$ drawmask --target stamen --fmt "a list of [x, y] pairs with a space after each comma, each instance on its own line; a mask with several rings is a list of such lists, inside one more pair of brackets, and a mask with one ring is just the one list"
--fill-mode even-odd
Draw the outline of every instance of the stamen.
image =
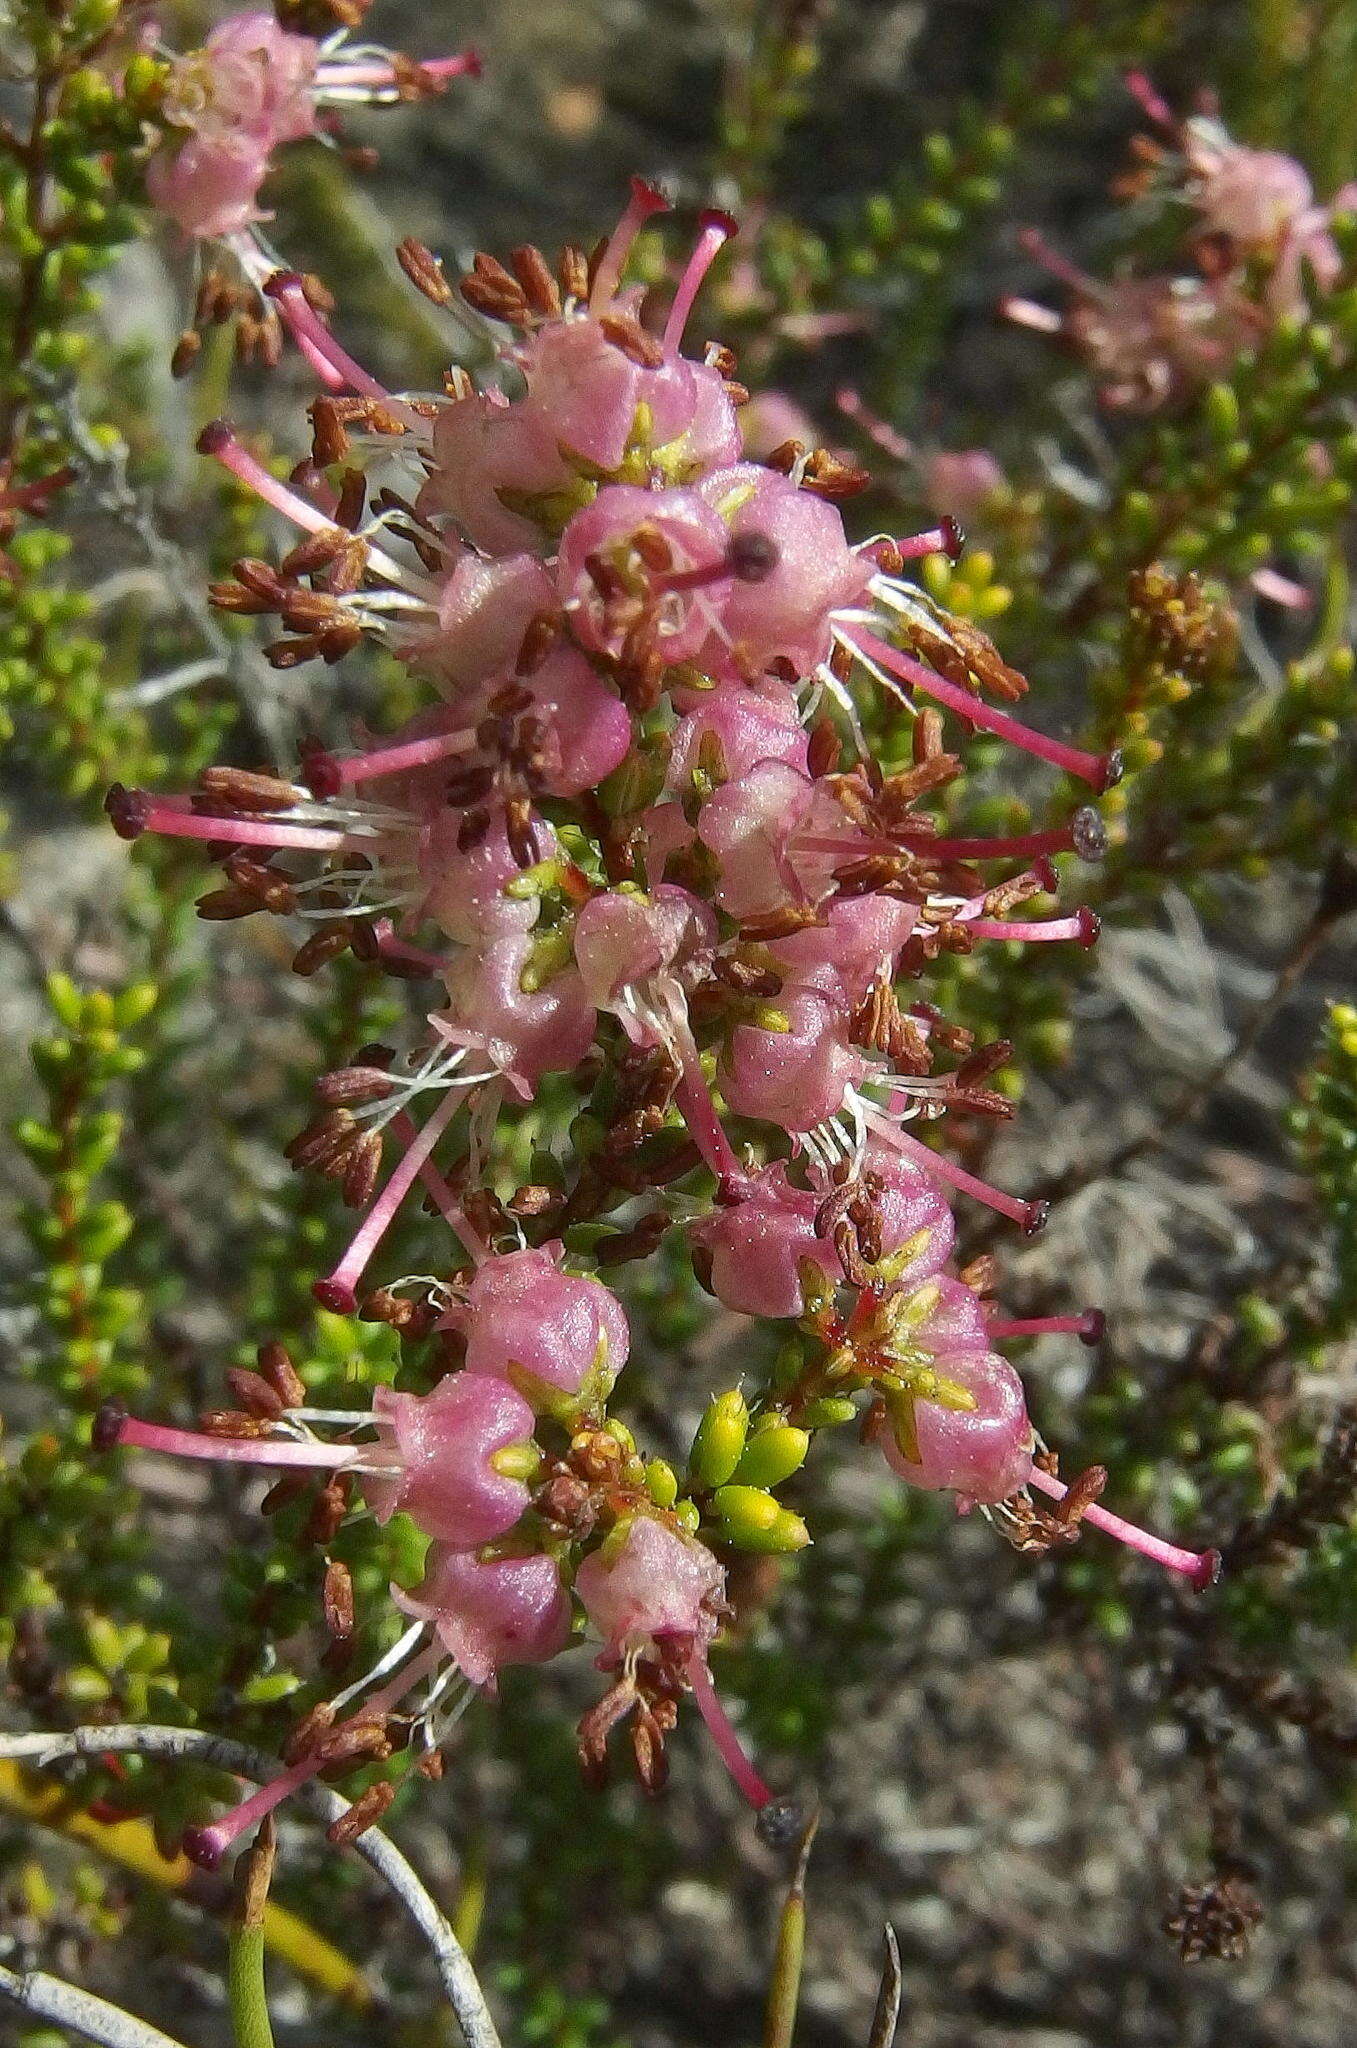
[[[1198, 1553], [1187, 1550], [1143, 1530], [1094, 1502], [1082, 1509], [1082, 1519], [1169, 1569], [1183, 1574], [1197, 1591], [1203, 1591], [1215, 1583], [1220, 1576], [1220, 1551], [1213, 1549]], [[1033, 1466], [1028, 1484], [1057, 1501], [1062, 1500], [1069, 1490], [1065, 1484], [1038, 1466]]]
[[[183, 1838], [184, 1853], [201, 1868], [214, 1869], [232, 1843], [271, 1812], [294, 1791], [326, 1767], [325, 1755], [314, 1753], [289, 1768], [209, 1826], [189, 1828]], [[362, 1721], [381, 1719], [418, 1681], [437, 1666], [443, 1652], [435, 1644], [401, 1671], [391, 1685], [376, 1693], [361, 1709]]]
[[744, 1798], [757, 1810], [766, 1806], [773, 1797], [772, 1792], [746, 1754], [716, 1691], [705, 1656], [700, 1649], [695, 1649], [686, 1667], [686, 1675], [699, 1711], [711, 1735], [722, 1760]]
[[920, 689], [967, 720], [1088, 783], [1101, 794], [1120, 780], [1121, 763], [1119, 754], [1097, 755], [1066, 745], [1032, 729], [958, 685], [940, 677], [907, 654], [855, 624], [851, 630], [840, 623], [836, 628], [837, 636], [847, 648], [888, 673], [888, 685], [913, 710], [909, 689]]
[[330, 784], [335, 782], [339, 788], [354, 785], [366, 780], [419, 768], [472, 749], [475, 744], [475, 734], [466, 728], [384, 748], [346, 758], [322, 757], [326, 766], [320, 771], [327, 781], [326, 794], [338, 793]]
[[196, 444], [199, 452], [217, 460], [248, 489], [303, 530], [315, 533], [329, 531], [334, 523], [330, 518], [279, 481], [241, 444], [229, 422], [218, 419], [203, 429]]
[[656, 187], [637, 177], [632, 177], [629, 203], [617, 227], [610, 238], [594, 279], [589, 298], [590, 309], [596, 311], [607, 306], [615, 294], [626, 259], [642, 227], [655, 214], [670, 211], [670, 203]]
[[696, 297], [715, 258], [727, 241], [737, 233], [737, 224], [729, 214], [710, 208], [701, 215], [699, 237], [683, 273], [664, 330], [662, 341], [666, 354], [677, 353]]
[[1048, 856], [1060, 852], [1076, 852], [1082, 860], [1091, 863], [1102, 858], [1106, 851], [1106, 832], [1096, 811], [1087, 806], [1080, 809], [1067, 826], [1002, 837], [943, 837], [916, 831], [906, 824], [899, 835], [918, 845], [921, 852], [962, 860], [995, 858]]

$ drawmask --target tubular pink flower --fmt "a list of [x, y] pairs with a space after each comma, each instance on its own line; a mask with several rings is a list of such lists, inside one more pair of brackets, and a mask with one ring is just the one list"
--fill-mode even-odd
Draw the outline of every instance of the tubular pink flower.
[[410, 1594], [393, 1586], [392, 1598], [401, 1611], [429, 1623], [467, 1681], [493, 1695], [501, 1668], [548, 1661], [569, 1645], [571, 1609], [555, 1559], [541, 1554], [484, 1559], [435, 1544], [428, 1555], [423, 1584]]
[[[1213, 1549], [1198, 1554], [1157, 1537], [1095, 1503], [1084, 1508], [1082, 1519], [1168, 1569], [1184, 1575], [1197, 1591], [1204, 1591], [1217, 1581], [1220, 1570], [1220, 1553]], [[1035, 1464], [1026, 1483], [1057, 1501], [1062, 1500], [1070, 1489], [1062, 1482]]]
[[981, 728], [1075, 776], [1101, 793], [1114, 785], [1121, 773], [1119, 755], [1094, 755], [1055, 740], [1028, 727], [967, 690], [939, 676], [914, 659], [857, 624], [840, 624], [836, 629], [844, 645], [887, 673], [887, 680], [904, 702], [912, 704], [911, 690], [918, 689]]

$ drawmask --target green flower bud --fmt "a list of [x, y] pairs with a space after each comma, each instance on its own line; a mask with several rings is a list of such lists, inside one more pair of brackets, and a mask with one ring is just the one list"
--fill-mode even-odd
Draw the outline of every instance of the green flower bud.
[[749, 1432], [749, 1410], [740, 1389], [732, 1389], [713, 1398], [703, 1416], [694, 1439], [690, 1460], [690, 1472], [695, 1483], [706, 1488], [721, 1488], [730, 1479], [740, 1461]]
[[810, 1442], [810, 1435], [805, 1429], [784, 1423], [775, 1423], [756, 1432], [750, 1439], [733, 1476], [737, 1483], [766, 1488], [775, 1488], [797, 1471], [805, 1460]]

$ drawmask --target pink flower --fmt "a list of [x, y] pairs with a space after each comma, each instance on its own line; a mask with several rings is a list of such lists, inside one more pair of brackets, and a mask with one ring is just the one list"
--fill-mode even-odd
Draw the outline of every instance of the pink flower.
[[534, 1424], [531, 1407], [511, 1388], [461, 1372], [445, 1377], [428, 1396], [419, 1396], [379, 1387], [373, 1395], [373, 1414], [384, 1437], [388, 1431], [394, 1445], [392, 1478], [365, 1474], [363, 1491], [379, 1521], [386, 1522], [397, 1510], [408, 1513], [425, 1534], [463, 1550], [490, 1541], [512, 1528], [529, 1502], [527, 1484], [496, 1469], [496, 1454], [530, 1444]]
[[847, 1041], [847, 1019], [834, 999], [818, 989], [804, 988], [784, 992], [777, 1002], [788, 1029], [741, 1024], [735, 1028], [721, 1066], [722, 1088], [734, 1114], [765, 1120], [792, 1132], [804, 1132], [838, 1115], [848, 1088], [860, 1080], [867, 1070], [867, 1060]]
[[921, 1395], [908, 1401], [918, 1457], [913, 1457], [888, 1409], [875, 1434], [890, 1467], [912, 1484], [928, 1490], [952, 1490], [970, 1501], [995, 1502], [1008, 1498], [1025, 1486], [1032, 1468], [1032, 1435], [1021, 1382], [1009, 1362], [990, 1351], [948, 1352], [939, 1358], [938, 1371], [975, 1404], [969, 1408], [952, 1407]]
[[478, 1268], [464, 1309], [453, 1310], [451, 1317], [467, 1334], [467, 1373], [512, 1382], [531, 1391], [535, 1387], [601, 1402], [607, 1396], [626, 1361], [630, 1342], [626, 1315], [615, 1295], [597, 1280], [561, 1271], [559, 1256], [543, 1250], [527, 1250], [488, 1257]]
[[638, 1514], [614, 1530], [601, 1547], [583, 1559], [576, 1576], [575, 1591], [604, 1646], [599, 1664], [616, 1665], [629, 1653], [653, 1654], [666, 1643], [682, 1650], [703, 1649], [717, 1630], [716, 1610], [726, 1577], [715, 1557], [702, 1544], [648, 1515]]
[[499, 1671], [506, 1666], [548, 1662], [569, 1643], [571, 1609], [556, 1562], [545, 1554], [484, 1559], [436, 1544], [429, 1553], [422, 1585], [412, 1593], [392, 1588], [392, 1599], [404, 1613], [428, 1622], [469, 1683], [493, 1693]]

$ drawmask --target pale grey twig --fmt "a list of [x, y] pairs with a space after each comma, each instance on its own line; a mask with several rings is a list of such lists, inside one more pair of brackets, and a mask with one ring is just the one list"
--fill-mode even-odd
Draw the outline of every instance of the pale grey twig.
[[0, 1965], [0, 1998], [36, 2019], [50, 2022], [104, 2048], [183, 2048], [177, 2040], [113, 2004], [46, 1973], [35, 1971], [20, 1974]]
[[[119, 1724], [82, 1727], [66, 1733], [0, 1734], [0, 1758], [28, 1758], [41, 1767], [67, 1757], [95, 1757], [108, 1752], [191, 1759], [258, 1783], [267, 1783], [282, 1772], [282, 1763], [238, 1742], [189, 1729]], [[370, 1827], [353, 1842], [355, 1850], [391, 1887], [431, 1947], [446, 1993], [460, 2024], [468, 2048], [503, 2048], [472, 1965], [448, 1922], [402, 1853], [380, 1830]], [[330, 1788], [314, 1781], [300, 1786], [291, 1797], [330, 1826], [349, 1812], [350, 1803]]]
[[112, 693], [112, 702], [121, 707], [142, 708], [156, 704], [175, 694], [200, 682], [222, 676], [229, 665], [221, 656], [213, 655], [178, 665], [172, 669], [140, 680], [136, 683]]

